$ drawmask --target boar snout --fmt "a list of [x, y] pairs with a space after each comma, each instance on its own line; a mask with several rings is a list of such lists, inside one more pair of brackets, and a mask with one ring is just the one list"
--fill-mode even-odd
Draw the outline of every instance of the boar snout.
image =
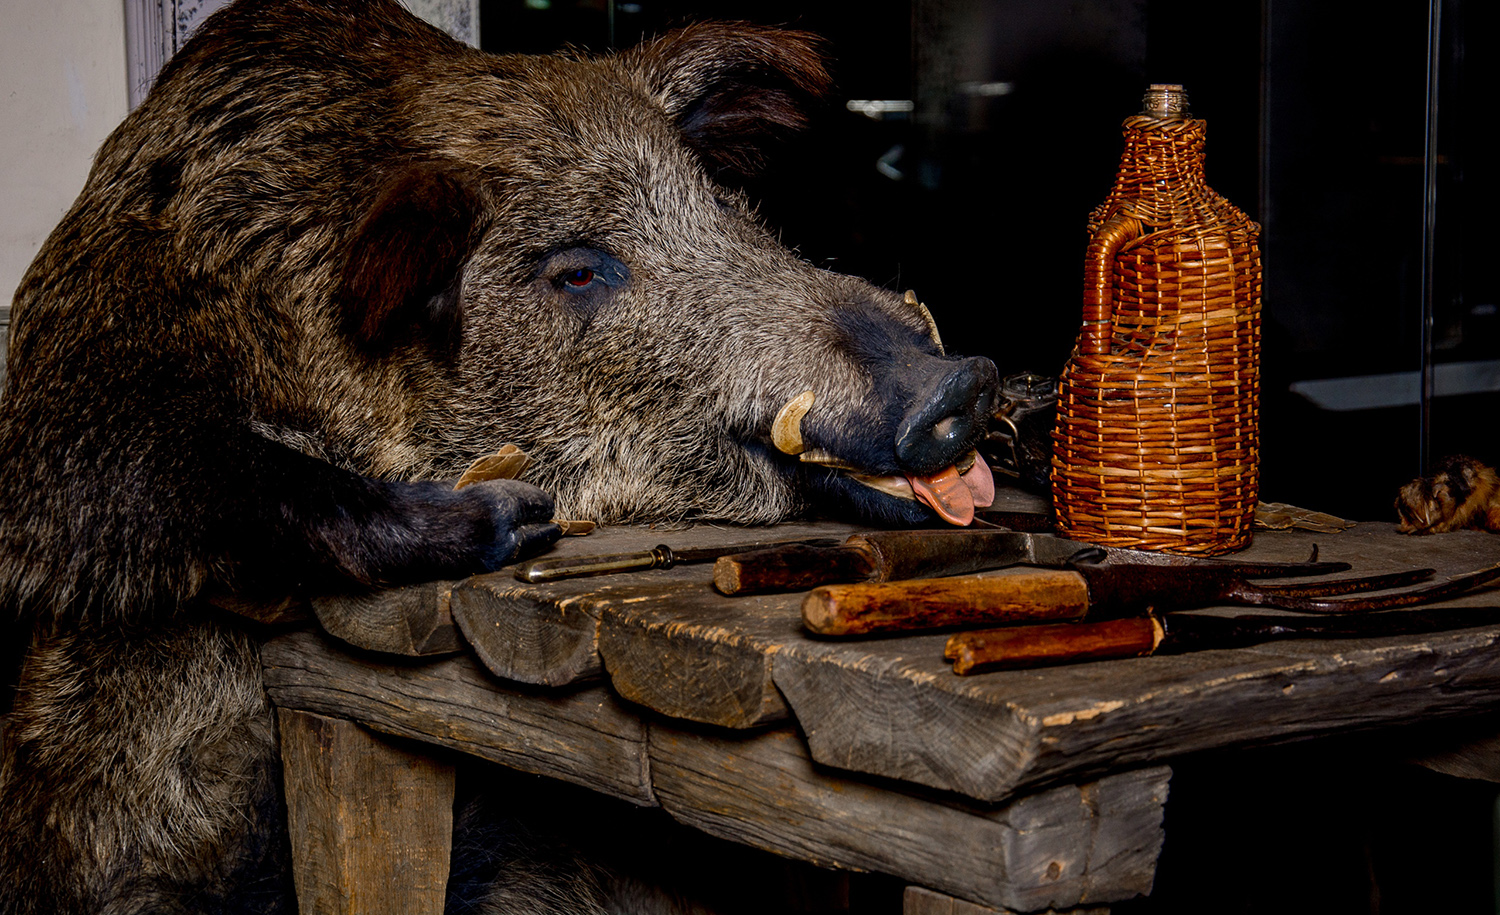
[[862, 413], [822, 408], [810, 392], [789, 402], [778, 417], [772, 438], [777, 449], [824, 471], [810, 480], [815, 487], [834, 490], [858, 508], [860, 514], [879, 523], [930, 523], [933, 514], [953, 524], [968, 525], [976, 509], [990, 505], [995, 495], [993, 477], [974, 447], [984, 436], [998, 396], [998, 371], [986, 358], [950, 358], [908, 350], [898, 356], [893, 352], [874, 375], [875, 388]]
[[929, 475], [953, 464], [985, 430], [997, 396], [999, 372], [988, 358], [968, 358], [929, 384], [900, 424], [895, 445], [896, 457], [905, 471], [920, 475]]

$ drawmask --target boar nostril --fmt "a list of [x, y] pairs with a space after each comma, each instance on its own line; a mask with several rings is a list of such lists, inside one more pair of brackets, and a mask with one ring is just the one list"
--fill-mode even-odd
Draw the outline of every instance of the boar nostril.
[[974, 358], [961, 361], [926, 390], [925, 395], [908, 413], [898, 432], [895, 448], [897, 458], [902, 468], [919, 473], [932, 473], [952, 464], [967, 447], [986, 421], [993, 404], [999, 375], [990, 359]]
[[941, 441], [948, 442], [963, 438], [967, 435], [972, 426], [965, 418], [950, 416], [937, 423], [933, 428], [933, 437]]

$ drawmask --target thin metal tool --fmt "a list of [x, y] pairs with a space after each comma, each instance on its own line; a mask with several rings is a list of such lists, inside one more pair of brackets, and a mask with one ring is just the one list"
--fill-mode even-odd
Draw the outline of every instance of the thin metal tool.
[[757, 549], [793, 545], [824, 547], [837, 545], [840, 541], [835, 538], [814, 538], [770, 543], [741, 543], [722, 547], [674, 549], [662, 543], [649, 550], [568, 558], [538, 559], [517, 565], [514, 575], [518, 580], [530, 583], [542, 583], [564, 579], [657, 569], [669, 569], [676, 565], [706, 562], [725, 556]]

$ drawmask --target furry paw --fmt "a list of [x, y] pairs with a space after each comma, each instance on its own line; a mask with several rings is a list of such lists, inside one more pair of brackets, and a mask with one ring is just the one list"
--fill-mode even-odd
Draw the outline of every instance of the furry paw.
[[552, 520], [554, 502], [548, 493], [532, 485], [512, 480], [490, 480], [467, 485], [462, 494], [473, 500], [483, 500], [488, 503], [495, 536], [480, 558], [484, 571], [490, 571], [512, 560], [543, 551], [557, 541], [563, 532]]
[[1415, 479], [1400, 490], [1395, 505], [1400, 519], [1398, 530], [1403, 533], [1437, 533], [1468, 528], [1500, 532], [1500, 478], [1494, 469], [1466, 456], [1459, 455], [1443, 459], [1432, 476]]

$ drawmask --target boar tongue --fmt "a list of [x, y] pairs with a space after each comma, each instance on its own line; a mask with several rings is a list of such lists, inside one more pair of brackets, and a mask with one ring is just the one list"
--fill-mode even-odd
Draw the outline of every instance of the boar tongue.
[[908, 479], [917, 498], [932, 509], [945, 520], [955, 525], [966, 526], [973, 521], [976, 506], [985, 507], [991, 504], [994, 498], [993, 476], [981, 456], [969, 470], [961, 475], [955, 465], [927, 477], [909, 476]]
[[964, 482], [969, 488], [972, 494], [974, 503], [977, 508], [987, 508], [993, 504], [995, 496], [995, 487], [992, 472], [985, 460], [982, 456], [976, 455], [976, 459], [970, 469], [961, 475]]

